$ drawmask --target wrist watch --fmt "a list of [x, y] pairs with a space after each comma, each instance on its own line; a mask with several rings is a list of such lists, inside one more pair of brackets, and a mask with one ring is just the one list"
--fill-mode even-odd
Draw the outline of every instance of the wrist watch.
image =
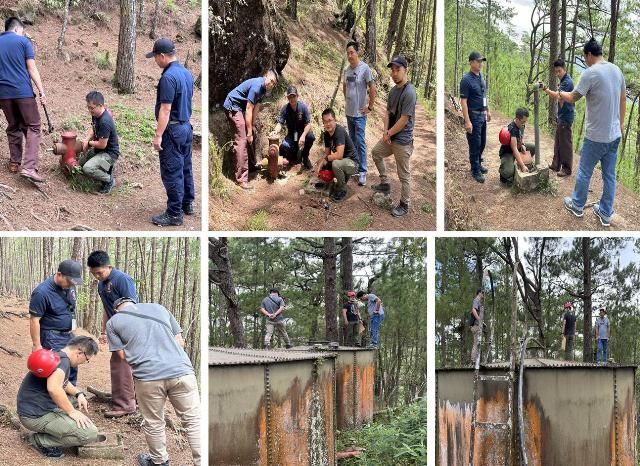
[[79, 391], [74, 395], [76, 399], [81, 395], [85, 395], [86, 396], [84, 391]]

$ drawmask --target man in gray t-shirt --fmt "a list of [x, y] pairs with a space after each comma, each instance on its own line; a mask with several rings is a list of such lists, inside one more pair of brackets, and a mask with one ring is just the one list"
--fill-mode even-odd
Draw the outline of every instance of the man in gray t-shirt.
[[197, 381], [193, 367], [185, 351], [182, 330], [172, 314], [161, 305], [152, 303], [138, 304], [130, 297], [122, 297], [114, 302], [113, 307], [116, 314], [108, 320], [106, 327], [109, 350], [115, 352], [131, 366], [134, 378], [135, 391], [140, 411], [144, 420], [143, 429], [150, 453], [141, 453], [138, 457], [138, 464], [147, 466], [162, 464], [168, 464], [169, 458], [166, 447], [164, 412], [166, 400], [168, 397], [186, 431], [195, 465], [200, 465], [200, 407]]
[[390, 193], [390, 186], [386, 172], [385, 158], [394, 155], [396, 163], [397, 172], [401, 185], [401, 193], [399, 205], [392, 210], [393, 217], [400, 217], [408, 214], [411, 186], [410, 156], [413, 150], [413, 129], [417, 96], [415, 88], [407, 79], [407, 60], [402, 56], [395, 56], [387, 66], [391, 71], [391, 76], [396, 86], [390, 90], [384, 122], [385, 130], [383, 136], [373, 149], [372, 156], [380, 176], [380, 183], [372, 186], [373, 191]]
[[597, 342], [597, 363], [606, 363], [608, 360], [608, 343], [610, 336], [610, 324], [605, 312], [605, 308], [599, 308], [599, 317], [596, 319], [594, 327], [594, 336]]
[[370, 67], [358, 58], [359, 44], [351, 40], [346, 47], [346, 51], [349, 64], [344, 70], [343, 91], [345, 98], [345, 111], [347, 118], [349, 136], [354, 143], [358, 154], [359, 170], [359, 185], [364, 186], [366, 182], [367, 164], [367, 155], [365, 137], [367, 114], [373, 110], [376, 96], [376, 87]]
[[282, 312], [284, 311], [285, 305], [284, 301], [276, 288], [272, 288], [269, 295], [262, 300], [260, 311], [266, 318], [266, 332], [264, 340], [264, 349], [270, 349], [271, 338], [275, 330], [280, 337], [284, 340], [287, 349], [292, 346], [289, 339], [286, 329], [286, 324]]
[[564, 101], [574, 103], [582, 97], [586, 97], [586, 133], [581, 152], [581, 156], [574, 190], [571, 197], [564, 198], [565, 208], [578, 217], [582, 217], [589, 189], [590, 181], [595, 167], [600, 161], [603, 181], [603, 191], [600, 200], [593, 205], [593, 210], [603, 226], [610, 226], [616, 189], [616, 163], [618, 146], [622, 135], [626, 109], [626, 83], [621, 71], [615, 64], [604, 61], [602, 54], [602, 48], [598, 42], [592, 39], [583, 46], [584, 55], [588, 68], [583, 72], [577, 85], [572, 92], [558, 92], [559, 98]]

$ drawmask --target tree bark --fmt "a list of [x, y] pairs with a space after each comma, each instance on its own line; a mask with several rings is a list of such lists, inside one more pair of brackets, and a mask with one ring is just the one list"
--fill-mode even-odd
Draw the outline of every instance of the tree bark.
[[583, 332], [584, 336], [583, 343], [583, 362], [593, 362], [592, 329], [592, 288], [591, 265], [590, 251], [591, 239], [587, 237], [581, 238], [583, 266], [583, 305], [584, 309], [583, 324]]
[[291, 18], [295, 21], [297, 21], [297, 0], [288, 0], [288, 11]]
[[336, 249], [335, 238], [331, 237], [324, 237], [323, 255], [324, 285], [325, 313], [325, 323], [326, 327], [325, 334], [325, 339], [331, 342], [338, 341], [337, 326], [337, 320], [336, 281]]
[[58, 37], [57, 49], [57, 53], [59, 58], [64, 58], [63, 47], [64, 47], [66, 30], [67, 29], [71, 0], [65, 0], [64, 4], [63, 23], [59, 38]]
[[436, 21], [436, 9], [437, 1], [433, 0], [432, 9], [433, 13], [431, 25], [431, 30], [430, 49], [428, 71], [427, 78], [425, 84], [425, 91], [424, 95], [428, 100], [431, 96], [432, 87], [431, 84], [435, 62], [435, 57], [436, 53], [435, 40], [436, 39], [435, 34], [436, 29], [435, 25]]
[[[558, 0], [550, 0], [550, 16], [549, 39], [549, 60], [548, 69], [549, 71], [548, 86], [551, 90], [556, 90], [556, 78], [553, 63], [558, 57]], [[555, 128], [557, 118], [556, 106], [552, 104], [556, 101], [549, 96], [548, 113], [548, 121], [551, 126]]]
[[376, 46], [376, 14], [377, 0], [370, 0], [368, 6], [366, 16], [366, 38], [365, 43], [366, 53], [369, 63], [372, 67], [375, 67], [377, 59]]
[[611, 0], [610, 4], [611, 6], [611, 25], [610, 36], [609, 51], [608, 60], [610, 63], [614, 63], [615, 57], [616, 46], [617, 32], [617, 28], [620, 0]]
[[404, 0], [400, 22], [400, 25], [398, 30], [397, 35], [396, 43], [393, 55], [395, 56], [402, 52], [404, 48], [403, 46], [404, 34], [406, 25], [406, 21], [409, 4], [409, 0]]
[[137, 11], [136, 10], [136, 0], [120, 0], [120, 25], [118, 43], [118, 51], [116, 65], [115, 84], [120, 93], [131, 93], [135, 92], [135, 64]]
[[566, 47], [566, 43], [567, 11], [567, 0], [562, 0], [561, 9], [560, 11], [561, 15], [561, 19], [560, 42], [560, 54], [559, 54], [562, 59], [565, 59]]
[[385, 53], [388, 59], [390, 56], [392, 47], [395, 42], [395, 37], [397, 30], [397, 25], [398, 21], [402, 8], [403, 0], [394, 0], [393, 8], [391, 14], [389, 22], [389, 26], [387, 30], [387, 34], [385, 42]]
[[158, 20], [160, 12], [160, 0], [156, 0], [155, 3], [154, 12], [152, 18], [152, 23], [150, 33], [149, 32], [149, 37], [154, 40], [156, 39], [156, 30], [158, 22]]

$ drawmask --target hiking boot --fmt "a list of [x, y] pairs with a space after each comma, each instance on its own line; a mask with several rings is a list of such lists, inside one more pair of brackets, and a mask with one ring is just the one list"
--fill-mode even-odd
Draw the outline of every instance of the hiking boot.
[[182, 210], [185, 215], [194, 215], [194, 211], [192, 203], [187, 203], [182, 205]]
[[548, 167], [549, 169], [550, 170], [555, 172], [559, 172], [560, 170], [560, 169], [556, 167], [551, 164], [550, 163]]
[[597, 201], [593, 206], [593, 211], [600, 221], [601, 225], [605, 227], [609, 227], [611, 223], [611, 217], [606, 217], [602, 212], [600, 209], [599, 204]]
[[8, 165], [8, 169], [10, 173], [14, 173], [14, 174], [19, 172], [20, 164], [15, 162], [9, 162]]
[[390, 192], [390, 184], [385, 182], [381, 182], [381, 183], [373, 185], [372, 184], [372, 189], [377, 192], [388, 193]]
[[135, 413], [135, 410], [129, 411], [114, 409], [115, 410], [111, 410], [104, 412], [104, 417], [107, 418], [118, 418], [126, 416]]
[[489, 170], [485, 167], [481, 165], [480, 166], [480, 172], [481, 174], [485, 174], [488, 173]]
[[565, 197], [563, 203], [564, 201], [564, 206], [568, 211], [572, 213], [577, 217], [581, 218], [584, 214], [583, 209], [577, 207], [573, 202], [571, 197]]
[[153, 216], [151, 220], [154, 225], [161, 226], [179, 226], [183, 224], [183, 220], [182, 216], [177, 216], [171, 215], [166, 212], [158, 215]]
[[303, 169], [308, 170], [312, 168], [312, 165], [308, 157], [304, 157], [302, 161], [302, 165]]
[[366, 184], [366, 177], [367, 173], [366, 172], [362, 172], [359, 174], [358, 181], [358, 185], [361, 186], [365, 186]]
[[564, 170], [561, 170], [557, 172], [557, 176], [560, 177], [567, 177], [571, 175], [572, 174]]
[[510, 187], [511, 186], [513, 182], [512, 179], [510, 179], [504, 178], [501, 174], [500, 176], [500, 182], [508, 187]]
[[472, 174], [473, 179], [479, 183], [484, 183], [485, 181], [485, 177], [479, 172]]
[[407, 214], [409, 210], [409, 206], [408, 204], [401, 201], [400, 202], [394, 209], [393, 209], [391, 213], [393, 217], [401, 217]]
[[26, 178], [33, 182], [42, 183], [40, 182], [45, 182], [45, 179], [40, 176], [35, 169], [23, 169], [19, 172], [21, 176]]
[[141, 466], [169, 466], [170, 463], [169, 460], [159, 464], [154, 463], [151, 459], [150, 455], [147, 453], [140, 453], [137, 458], [138, 465]]
[[112, 191], [115, 186], [116, 182], [115, 181], [115, 177], [111, 176], [110, 181], [106, 182], [103, 183], [102, 187], [98, 192], [101, 194], [108, 194]]
[[40, 445], [34, 433], [30, 433], [28, 437], [28, 441], [31, 447], [47, 458], [56, 459], [62, 459], [65, 455], [59, 448], [55, 447], [45, 447]]
[[317, 181], [319, 182], [314, 183], [314, 187], [317, 189], [326, 189], [328, 186], [328, 184], [322, 181]]
[[341, 202], [346, 198], [347, 192], [346, 190], [341, 190], [343, 191], [338, 191], [334, 193], [330, 196], [332, 201], [337, 202]]

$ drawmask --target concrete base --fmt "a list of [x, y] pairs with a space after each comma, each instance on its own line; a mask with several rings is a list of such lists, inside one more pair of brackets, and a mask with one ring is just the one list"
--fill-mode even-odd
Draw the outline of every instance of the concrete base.
[[89, 444], [78, 448], [78, 456], [82, 458], [124, 460], [124, 447], [121, 434], [113, 433], [102, 434], [107, 438], [102, 442]]
[[535, 169], [529, 172], [525, 173], [516, 167], [514, 178], [514, 184], [520, 191], [529, 192], [538, 189], [540, 185], [546, 184], [549, 178], [549, 168], [538, 165]]

